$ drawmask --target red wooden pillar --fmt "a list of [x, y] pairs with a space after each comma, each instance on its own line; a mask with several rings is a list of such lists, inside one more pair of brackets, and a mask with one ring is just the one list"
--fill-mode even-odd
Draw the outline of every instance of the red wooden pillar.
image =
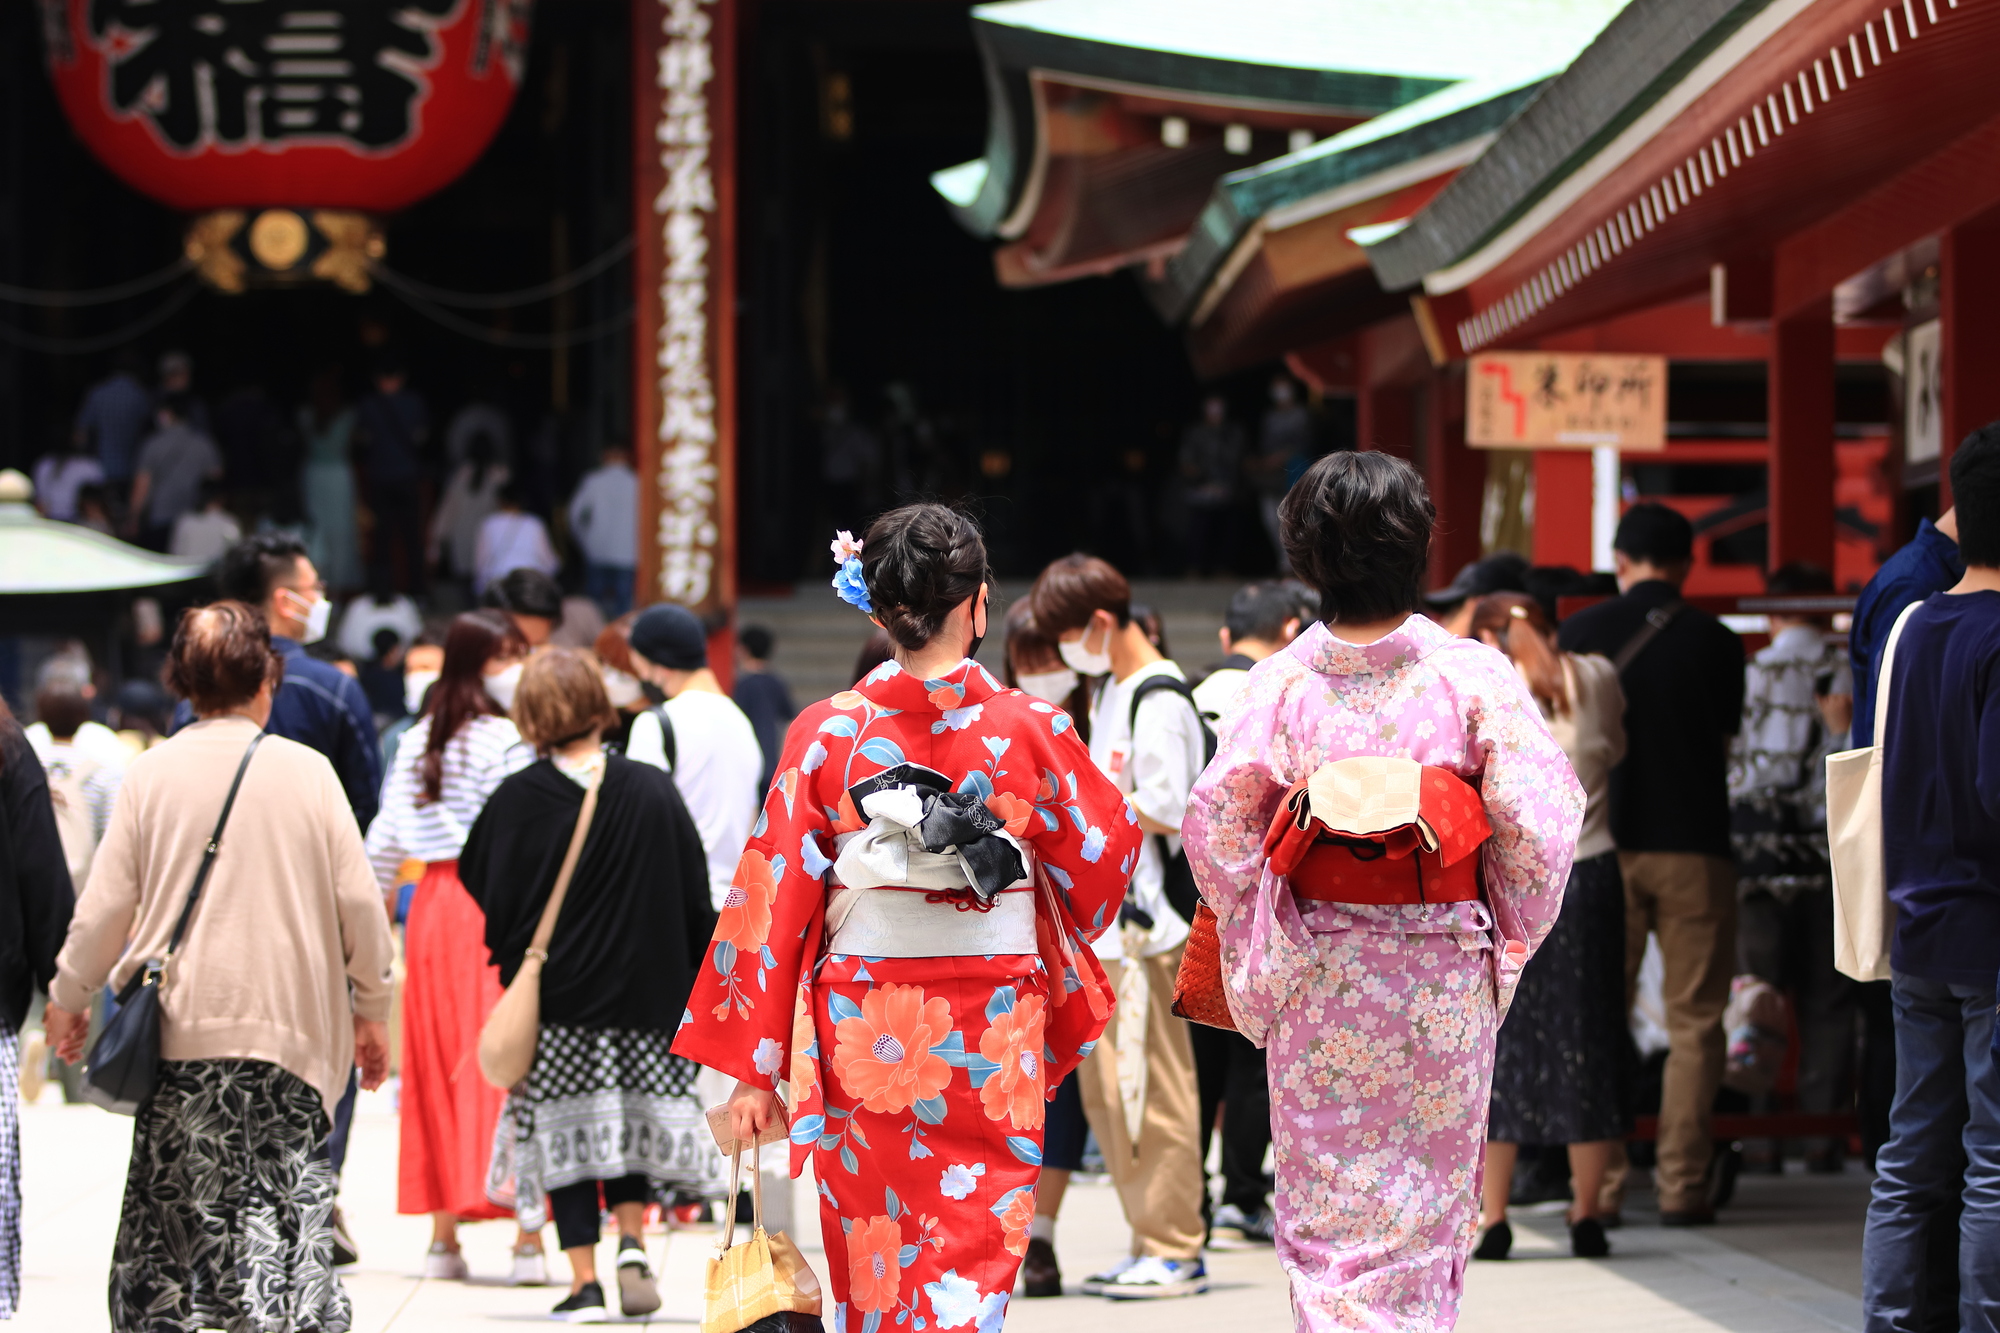
[[1389, 321], [1363, 331], [1356, 339], [1357, 448], [1365, 450], [1382, 450], [1410, 460], [1415, 459], [1417, 439], [1417, 397], [1413, 384], [1429, 366], [1412, 321]]
[[1432, 585], [1444, 587], [1461, 567], [1481, 557], [1480, 519], [1486, 480], [1486, 454], [1466, 446], [1464, 366], [1460, 363], [1433, 371], [1424, 390], [1428, 396], [1424, 469], [1438, 517], [1431, 562]]
[[1808, 562], [1832, 572], [1834, 560], [1834, 406], [1835, 338], [1830, 295], [1773, 320], [1769, 382], [1769, 562], [1771, 569], [1792, 561]]
[[1992, 210], [1944, 232], [1940, 251], [1941, 403], [1940, 507], [1950, 506], [1949, 465], [1955, 446], [1974, 430], [2000, 417], [2000, 322], [1993, 317], [2000, 304], [2000, 210]]
[[1537, 565], [1561, 565], [1588, 572], [1592, 567], [1594, 480], [1592, 452], [1580, 449], [1538, 450], [1535, 455], [1535, 506], [1533, 563]]
[[1412, 389], [1402, 384], [1363, 385], [1357, 397], [1357, 443], [1359, 448], [1381, 450], [1406, 459], [1413, 459], [1415, 454], [1416, 396]]

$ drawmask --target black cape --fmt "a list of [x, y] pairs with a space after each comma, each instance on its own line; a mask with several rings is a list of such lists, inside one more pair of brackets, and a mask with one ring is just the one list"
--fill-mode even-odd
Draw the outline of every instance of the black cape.
[[[643, 1029], [671, 1033], [678, 1026], [715, 926], [702, 843], [669, 775], [650, 766], [609, 755], [595, 817], [552, 937], [541, 985], [542, 1020], [585, 1028]], [[505, 983], [517, 972], [555, 881], [583, 802], [583, 789], [545, 759], [507, 778], [493, 793], [471, 831], [458, 863], [461, 881], [486, 914], [485, 941]]]

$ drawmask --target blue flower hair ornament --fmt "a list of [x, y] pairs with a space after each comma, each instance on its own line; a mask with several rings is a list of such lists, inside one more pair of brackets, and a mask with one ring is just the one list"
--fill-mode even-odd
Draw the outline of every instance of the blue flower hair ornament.
[[830, 545], [830, 550], [839, 567], [830, 584], [841, 599], [865, 613], [872, 614], [873, 608], [865, 583], [861, 558], [863, 543], [846, 530], [840, 530]]

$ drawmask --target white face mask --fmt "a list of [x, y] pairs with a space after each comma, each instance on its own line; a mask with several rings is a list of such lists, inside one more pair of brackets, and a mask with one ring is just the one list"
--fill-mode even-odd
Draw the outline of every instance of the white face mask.
[[1018, 687], [1026, 693], [1052, 703], [1063, 704], [1077, 688], [1079, 681], [1078, 673], [1067, 668], [1045, 672], [1017, 673]]
[[524, 663], [516, 662], [497, 673], [483, 676], [483, 685], [490, 697], [504, 709], [510, 712], [524, 668]]
[[439, 679], [441, 672], [434, 670], [406, 672], [405, 681], [405, 702], [407, 711], [412, 715], [420, 714], [426, 691]]
[[610, 702], [614, 708], [622, 709], [639, 701], [643, 696], [639, 681], [635, 677], [609, 666], [602, 668], [602, 675]]
[[287, 589], [294, 602], [306, 602], [307, 610], [304, 619], [304, 627], [299, 636], [299, 641], [304, 644], [318, 642], [326, 636], [333, 610], [331, 601], [322, 595], [306, 601], [306, 595]]
[[1104, 649], [1093, 652], [1086, 647], [1094, 625], [1086, 628], [1082, 638], [1073, 642], [1058, 642], [1058, 652], [1065, 664], [1084, 677], [1095, 677], [1109, 674], [1112, 669], [1112, 659], [1108, 650], [1109, 636], [1107, 632]]

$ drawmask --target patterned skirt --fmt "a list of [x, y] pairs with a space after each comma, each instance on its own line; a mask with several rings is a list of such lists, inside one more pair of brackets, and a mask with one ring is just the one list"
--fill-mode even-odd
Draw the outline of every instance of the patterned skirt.
[[215, 1328], [238, 1333], [347, 1333], [351, 1305], [332, 1268], [331, 1214], [336, 1185], [325, 1147], [330, 1125], [320, 1095], [297, 1075], [268, 1062], [234, 1059], [163, 1062], [158, 1089], [138, 1110], [123, 1210], [114, 1248], [109, 1294], [111, 1325], [118, 1333], [188, 1333]]
[[657, 1184], [681, 1186], [704, 1194], [722, 1192], [720, 1162], [695, 1085], [700, 1066], [670, 1052], [672, 1034], [647, 1030], [589, 1029], [542, 1023], [530, 1074], [508, 1098], [494, 1135], [487, 1182], [488, 1198], [498, 1206], [513, 1208], [522, 1227], [533, 1231], [547, 1223], [547, 1192], [570, 1184], [641, 1174]]
[[1622, 1139], [1632, 1128], [1631, 1101], [1637, 1058], [1625, 1017], [1625, 899], [1616, 852], [1582, 860], [1573, 867], [1558, 920], [1522, 974], [1515, 998], [1497, 1036], [1488, 1138], [1492, 1141], [1552, 1145]]
[[20, 1272], [20, 1175], [18, 1101], [19, 1078], [17, 1034], [0, 1019], [0, 1319], [11, 1319], [18, 1303]]

